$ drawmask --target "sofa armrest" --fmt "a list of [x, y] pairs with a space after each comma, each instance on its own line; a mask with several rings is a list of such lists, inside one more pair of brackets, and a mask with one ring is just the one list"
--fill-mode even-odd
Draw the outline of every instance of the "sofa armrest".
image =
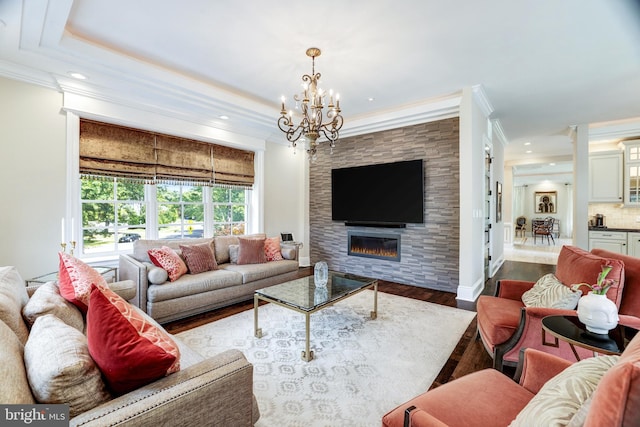
[[500, 280], [497, 287], [495, 296], [502, 298], [505, 298], [513, 300], [521, 300], [524, 293], [532, 288], [535, 282], [518, 280]]
[[146, 314], [147, 310], [147, 291], [148, 287], [147, 268], [144, 264], [138, 261], [131, 256], [126, 254], [121, 254], [119, 258], [119, 278], [121, 281], [126, 280], [131, 280], [134, 282], [136, 289], [136, 296], [131, 300], [129, 302], [143, 310]]
[[405, 410], [404, 427], [447, 427], [447, 425], [434, 417], [425, 411], [414, 406], [410, 407]]
[[281, 253], [284, 259], [287, 260], [298, 260], [299, 254], [299, 245], [297, 244], [293, 244], [281, 243]]
[[523, 350], [520, 361], [522, 373], [519, 379], [519, 384], [532, 393], [537, 394], [544, 384], [550, 379], [558, 374], [572, 364], [572, 362], [536, 349], [527, 348]]
[[109, 288], [125, 300], [130, 302], [134, 301], [137, 295], [137, 286], [133, 280], [120, 280], [122, 281], [113, 282], [107, 284]]
[[252, 426], [260, 416], [253, 394], [253, 367], [239, 350], [228, 350], [176, 373], [114, 399], [71, 419], [70, 426], [80, 426], [95, 427], [109, 425], [128, 426], [153, 425], [172, 425], [195, 426], [199, 425]]

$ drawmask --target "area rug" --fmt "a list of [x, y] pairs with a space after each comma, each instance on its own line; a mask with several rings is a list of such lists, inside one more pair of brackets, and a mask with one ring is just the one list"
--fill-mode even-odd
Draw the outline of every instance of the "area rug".
[[264, 335], [259, 339], [254, 337], [253, 309], [177, 334], [189, 346], [205, 357], [233, 348], [240, 349], [254, 366], [254, 389], [261, 415], [256, 425], [260, 427], [356, 426], [369, 427], [381, 425], [381, 415], [412, 397], [427, 390], [437, 376], [475, 315], [471, 312], [384, 293], [378, 293], [378, 316], [376, 320], [369, 319], [373, 305], [373, 291], [367, 290], [311, 315], [311, 345], [316, 357], [310, 362], [304, 362], [300, 357], [305, 344], [304, 316], [292, 310], [272, 304], [259, 306], [259, 323]]

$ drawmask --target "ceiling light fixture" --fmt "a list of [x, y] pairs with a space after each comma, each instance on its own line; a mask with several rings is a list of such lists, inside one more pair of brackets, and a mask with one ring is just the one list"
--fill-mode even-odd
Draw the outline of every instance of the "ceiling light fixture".
[[339, 131], [343, 124], [343, 118], [340, 113], [339, 93], [335, 95], [335, 106], [333, 91], [329, 90], [329, 102], [326, 117], [327, 121], [323, 122], [324, 97], [328, 94], [318, 86], [321, 74], [315, 72], [315, 58], [321, 55], [321, 50], [313, 47], [306, 50], [306, 55], [312, 58], [312, 74], [303, 74], [302, 79], [303, 92], [292, 97], [296, 102], [295, 108], [302, 116], [298, 125], [294, 126], [292, 110], [286, 111], [284, 95], [282, 99], [281, 115], [278, 121], [278, 126], [286, 135], [287, 139], [295, 150], [296, 143], [302, 136], [308, 143], [307, 152], [313, 162], [317, 157], [318, 137], [323, 136], [330, 142], [331, 154], [339, 137]]
[[222, 120], [227, 120], [230, 118], [226, 115], [221, 115], [218, 117]]
[[86, 80], [87, 78], [85, 75], [78, 72], [69, 72], [68, 74], [72, 77], [79, 80]]

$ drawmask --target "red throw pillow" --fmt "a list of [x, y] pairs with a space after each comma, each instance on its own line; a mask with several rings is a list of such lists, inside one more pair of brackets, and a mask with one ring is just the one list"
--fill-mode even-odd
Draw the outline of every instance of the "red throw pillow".
[[162, 246], [161, 248], [156, 248], [148, 250], [149, 257], [153, 264], [166, 270], [168, 273], [170, 281], [175, 281], [183, 275], [187, 273], [188, 269], [184, 262], [174, 250], [166, 246]]
[[271, 238], [267, 238], [264, 245], [265, 253], [266, 257], [268, 261], [273, 261], [284, 260], [281, 253], [280, 238], [278, 237], [273, 237]]
[[252, 238], [242, 238], [238, 237], [239, 242], [238, 265], [249, 264], [258, 264], [267, 262], [264, 246], [265, 246], [265, 239], [263, 238], [258, 239]]
[[123, 394], [177, 371], [180, 369], [180, 356], [179, 349], [168, 333], [154, 324], [127, 302], [109, 289], [102, 289], [92, 286], [91, 295], [91, 303], [88, 307], [86, 333], [90, 355], [100, 369], [110, 390], [116, 394]]
[[104, 289], [108, 288], [106, 280], [94, 269], [80, 260], [64, 252], [59, 252], [59, 274], [58, 283], [60, 294], [67, 300], [79, 308], [85, 314], [89, 303], [91, 289], [91, 285], [94, 284], [98, 287]]
[[179, 245], [190, 273], [195, 274], [203, 272], [215, 270], [218, 268], [211, 243], [200, 243], [202, 244], [186, 245]]

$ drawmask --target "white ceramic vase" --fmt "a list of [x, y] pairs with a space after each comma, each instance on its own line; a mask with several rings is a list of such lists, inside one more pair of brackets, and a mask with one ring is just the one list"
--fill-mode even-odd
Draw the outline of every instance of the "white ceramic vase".
[[315, 264], [314, 269], [314, 282], [316, 286], [326, 286], [328, 279], [328, 267], [327, 263], [323, 261], [320, 261]]
[[606, 295], [595, 294], [591, 292], [579, 299], [577, 310], [579, 319], [586, 327], [588, 331], [598, 334], [607, 334], [609, 330], [614, 329], [617, 325], [619, 320], [617, 307], [614, 302], [607, 298]]

